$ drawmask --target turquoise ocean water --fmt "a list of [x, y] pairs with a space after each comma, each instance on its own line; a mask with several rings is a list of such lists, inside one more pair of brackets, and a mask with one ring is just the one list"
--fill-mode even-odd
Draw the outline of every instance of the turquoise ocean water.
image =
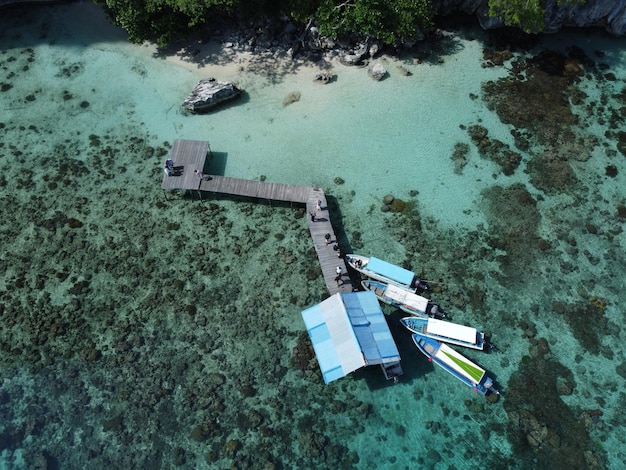
[[[380, 58], [390, 76], [377, 83], [364, 70], [333, 65], [337, 80], [327, 86], [313, 83], [314, 68], [285, 66], [268, 59], [239, 67], [213, 56], [199, 57], [208, 67], [166, 59], [147, 46], [132, 45], [91, 4], [4, 10], [0, 18], [0, 181], [2, 206], [0, 267], [0, 468], [547, 468], [623, 468], [626, 361], [623, 345], [626, 197], [626, 98], [625, 41], [596, 32], [567, 32], [541, 39], [530, 51], [507, 54], [501, 65], [489, 66], [484, 48], [507, 49], [491, 35], [467, 26], [448, 31], [437, 41], [401, 58]], [[348, 249], [410, 267], [432, 281], [433, 297], [455, 320], [489, 332], [499, 351], [488, 353], [462, 352], [492, 372], [504, 394], [493, 404], [425, 360], [397, 324], [401, 313], [384, 308], [401, 353], [405, 374], [398, 385], [386, 383], [376, 367], [324, 386], [299, 312], [325, 298], [326, 290], [301, 210], [286, 205], [211, 197], [202, 202], [183, 194], [166, 200], [161, 190], [161, 165], [174, 139], [209, 140], [215, 157], [206, 170], [235, 177], [320, 186], [330, 198], [342, 244]], [[182, 114], [180, 103], [200, 78], [222, 73], [217, 78], [237, 81], [247, 92], [243, 100], [205, 116]], [[381, 212], [382, 198], [389, 193], [406, 203], [398, 213]], [[561, 79], [561, 57], [573, 58], [575, 78]], [[509, 148], [520, 160], [511, 173], [499, 166]], [[284, 107], [283, 100], [293, 90], [302, 93], [299, 101]]]

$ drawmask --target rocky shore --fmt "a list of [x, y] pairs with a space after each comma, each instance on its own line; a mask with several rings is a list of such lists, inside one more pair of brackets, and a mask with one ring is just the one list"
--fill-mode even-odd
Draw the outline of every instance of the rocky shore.
[[[602, 28], [614, 35], [621, 36], [626, 34], [626, 4], [612, 0], [590, 0], [571, 5], [555, 0], [546, 0], [545, 34], [557, 32], [564, 28]], [[498, 18], [489, 16], [489, 9], [488, 0], [434, 0], [434, 8], [438, 16], [443, 16], [460, 13], [474, 15], [484, 29], [493, 29], [503, 27], [503, 22]], [[39, 4], [68, 3], [73, 0], [0, 0], [0, 8], [22, 5]]]

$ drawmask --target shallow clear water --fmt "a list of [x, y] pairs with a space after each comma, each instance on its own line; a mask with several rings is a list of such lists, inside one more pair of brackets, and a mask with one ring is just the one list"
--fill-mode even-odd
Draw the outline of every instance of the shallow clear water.
[[[155, 56], [151, 47], [132, 45], [91, 6], [82, 4], [2, 12], [0, 163], [3, 205], [0, 352], [0, 465], [11, 469], [58, 463], [61, 468], [143, 467], [254, 468], [451, 468], [555, 468], [555, 462], [567, 468], [618, 468], [623, 459], [624, 362], [621, 299], [624, 293], [624, 217], [626, 165], [615, 134], [623, 127], [624, 41], [599, 34], [562, 34], [545, 38], [542, 47], [566, 52], [575, 44], [617, 77], [608, 80], [591, 64], [574, 87], [587, 93], [571, 110], [581, 118], [570, 130], [585, 141], [598, 138], [594, 146], [562, 147], [564, 153], [585, 149], [591, 158], [566, 158], [578, 182], [552, 192], [536, 187], [533, 161], [541, 151], [536, 145], [521, 153], [521, 166], [506, 177], [497, 164], [480, 156], [466, 129], [480, 123], [493, 138], [515, 148], [511, 130], [483, 100], [482, 84], [508, 76], [514, 62], [484, 68], [485, 33], [469, 29], [449, 33], [419, 65], [412, 57], [382, 59], [390, 77], [375, 83], [364, 70], [335, 65], [336, 82], [323, 86], [312, 82], [314, 68], [298, 73], [268, 61], [234, 67], [209, 57], [207, 69]], [[301, 212], [287, 205], [219, 198], [200, 202], [190, 197], [165, 198], [161, 191], [161, 161], [176, 138], [209, 140], [215, 157], [210, 168], [228, 176], [321, 186], [331, 198], [346, 248], [411, 266], [439, 287], [432, 297], [457, 321], [490, 332], [500, 351], [489, 354], [466, 353], [495, 375], [505, 394], [493, 405], [423, 359], [397, 324], [400, 313], [384, 307], [402, 356], [405, 374], [398, 386], [385, 383], [376, 367], [324, 386], [314, 360], [303, 371], [292, 359], [294, 347], [308, 345], [299, 311], [323, 299], [325, 288]], [[221, 73], [218, 78], [238, 81], [248, 94], [243, 100], [205, 116], [184, 115], [179, 105], [198, 79]], [[387, 193], [414, 205], [414, 211], [384, 213], [379, 209]], [[469, 144], [465, 165], [457, 172], [452, 158], [456, 143]], [[529, 205], [524, 191], [497, 192], [519, 182], [534, 201]], [[301, 93], [300, 101], [283, 107], [283, 100], [293, 90]], [[404, 65], [413, 75], [400, 75], [395, 66]]]

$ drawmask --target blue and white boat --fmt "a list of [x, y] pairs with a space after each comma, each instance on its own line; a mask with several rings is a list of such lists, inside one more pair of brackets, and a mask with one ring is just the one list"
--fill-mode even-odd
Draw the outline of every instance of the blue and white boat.
[[423, 336], [447, 343], [479, 350], [483, 350], [485, 345], [485, 334], [478, 331], [474, 328], [445, 321], [433, 318], [425, 318], [413, 316], [400, 319], [400, 323], [413, 333], [418, 333]]
[[446, 317], [445, 313], [441, 310], [437, 304], [432, 303], [429, 299], [419, 295], [405, 287], [401, 287], [396, 285], [374, 280], [363, 280], [361, 283], [365, 290], [369, 290], [373, 291], [379, 300], [402, 310], [407, 313], [421, 317], [428, 317], [430, 316], [441, 319]]
[[413, 272], [374, 257], [370, 257], [354, 254], [346, 254], [345, 260], [351, 268], [370, 278], [384, 282], [391, 285], [395, 285], [416, 291], [424, 291], [428, 290], [428, 286]]
[[433, 339], [418, 333], [413, 333], [412, 338], [418, 349], [432, 361], [441, 367], [456, 378], [483, 395], [490, 393], [498, 395], [500, 393], [494, 386], [494, 380], [487, 375], [486, 371], [456, 351], [445, 344]]

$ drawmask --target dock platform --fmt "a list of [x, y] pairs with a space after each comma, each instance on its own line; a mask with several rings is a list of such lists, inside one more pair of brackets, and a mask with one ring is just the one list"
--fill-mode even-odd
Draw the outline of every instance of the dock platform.
[[[306, 206], [306, 218], [325, 282], [331, 296], [338, 292], [351, 292], [353, 289], [345, 261], [334, 248], [337, 241], [331, 222], [326, 197], [322, 189], [317, 187], [285, 184], [235, 178], [213, 175], [205, 175], [201, 180], [193, 170], [203, 170], [210, 151], [209, 143], [204, 141], [184, 140], [176, 139], [173, 144], [170, 156], [174, 166], [174, 172], [172, 176], [163, 175], [162, 190], [185, 190], [203, 193], [216, 193], [302, 204]], [[338, 280], [337, 267], [342, 269]], [[326, 234], [330, 236], [330, 242], [327, 242]], [[316, 209], [319, 201], [320, 210]], [[315, 214], [314, 221], [311, 214]]]

